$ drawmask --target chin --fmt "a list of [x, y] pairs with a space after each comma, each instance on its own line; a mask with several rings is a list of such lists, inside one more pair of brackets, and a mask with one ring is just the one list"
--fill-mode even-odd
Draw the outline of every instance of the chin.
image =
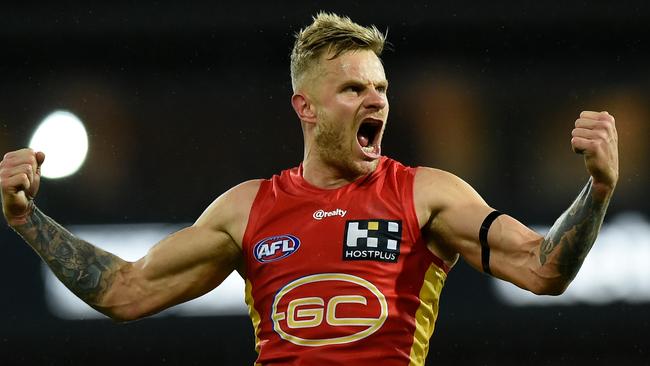
[[339, 156], [334, 159], [324, 159], [327, 163], [329, 165], [339, 171], [339, 174], [344, 178], [350, 181], [355, 180], [363, 176], [372, 173], [377, 167], [379, 162], [379, 158], [371, 161], [358, 159], [355, 159], [351, 156]]
[[380, 160], [381, 159], [375, 159], [370, 161], [364, 160], [353, 162], [352, 165], [354, 165], [355, 169], [356, 176], [361, 176], [369, 174], [373, 172], [374, 172], [377, 167]]

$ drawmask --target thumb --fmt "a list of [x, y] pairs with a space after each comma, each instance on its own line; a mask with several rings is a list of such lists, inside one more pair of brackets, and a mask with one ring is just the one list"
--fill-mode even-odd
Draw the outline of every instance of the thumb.
[[35, 156], [37, 164], [37, 171], [40, 175], [40, 169], [45, 159], [45, 155], [44, 153], [39, 151], [40, 152], [36, 152]]
[[29, 182], [31, 183], [29, 187], [25, 192], [26, 196], [30, 199], [34, 199], [39, 189], [41, 176], [41, 167], [45, 159], [45, 154], [42, 152], [36, 152], [35, 155], [37, 166], [36, 171], [34, 175], [33, 181]]

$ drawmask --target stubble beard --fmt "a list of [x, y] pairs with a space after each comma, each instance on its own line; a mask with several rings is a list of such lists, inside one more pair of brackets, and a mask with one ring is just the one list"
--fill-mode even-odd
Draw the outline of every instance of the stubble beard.
[[355, 179], [361, 176], [373, 172], [378, 163], [378, 160], [371, 162], [357, 162], [352, 155], [353, 153], [350, 149], [345, 146], [346, 142], [345, 133], [322, 112], [319, 117], [319, 121], [315, 129], [314, 139], [316, 151], [320, 159], [328, 165], [338, 170], [343, 177], [351, 179]]

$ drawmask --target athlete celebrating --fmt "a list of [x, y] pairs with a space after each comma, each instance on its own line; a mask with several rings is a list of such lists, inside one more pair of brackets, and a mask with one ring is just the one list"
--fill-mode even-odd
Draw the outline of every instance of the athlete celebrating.
[[472, 267], [538, 294], [561, 294], [575, 276], [595, 240], [618, 179], [617, 135], [613, 116], [605, 112], [582, 112], [575, 122], [571, 142], [574, 151], [582, 153], [590, 180], [544, 238], [513, 218], [495, 211], [466, 183], [450, 173], [425, 167], [410, 168], [382, 155], [381, 142], [388, 118], [387, 82], [380, 56], [385, 38], [375, 27], [364, 27], [333, 14], [320, 13], [311, 25], [299, 32], [291, 55], [292, 105], [300, 120], [304, 135], [304, 157], [301, 165], [268, 179], [247, 181], [220, 195], [191, 226], [166, 237], [137, 262], [127, 262], [70, 234], [34, 205], [45, 155], [28, 149], [7, 153], [0, 164], [3, 211], [6, 219], [69, 289], [92, 307], [118, 321], [136, 320], [206, 293], [218, 285], [235, 269], [246, 280], [246, 299], [256, 335], [257, 363], [262, 365], [289, 364], [312, 365], [423, 365], [438, 311], [438, 299], [448, 273], [461, 255]]

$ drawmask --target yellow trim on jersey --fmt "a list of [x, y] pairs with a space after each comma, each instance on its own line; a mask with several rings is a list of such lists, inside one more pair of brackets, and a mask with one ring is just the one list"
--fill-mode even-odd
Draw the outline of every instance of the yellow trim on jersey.
[[446, 274], [443, 269], [432, 263], [425, 274], [424, 282], [419, 294], [420, 304], [415, 314], [416, 328], [410, 355], [410, 361], [409, 366], [424, 366], [429, 347], [429, 342], [430, 338], [433, 333], [436, 319], [438, 314], [439, 306], [439, 298], [446, 278]]
[[248, 278], [245, 282], [245, 301], [248, 307], [249, 315], [252, 322], [254, 328], [255, 342], [255, 350], [259, 356], [260, 350], [260, 341], [258, 337], [260, 323], [261, 319], [259, 314], [254, 306], [254, 300], [252, 294], [252, 285]]

